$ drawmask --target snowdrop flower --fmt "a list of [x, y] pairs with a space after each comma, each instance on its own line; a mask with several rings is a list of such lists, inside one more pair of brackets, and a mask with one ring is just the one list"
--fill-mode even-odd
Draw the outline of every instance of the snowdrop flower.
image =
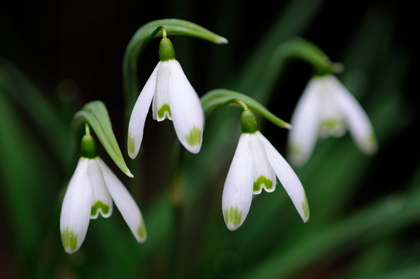
[[127, 144], [129, 156], [133, 159], [137, 156], [142, 140], [145, 121], [148, 111], [153, 99], [152, 109], [153, 115], [153, 119], [160, 122], [167, 118], [173, 121], [175, 131], [179, 140], [186, 149], [194, 154], [200, 151], [204, 126], [204, 112], [197, 94], [185, 75], [180, 64], [175, 58], [175, 54], [173, 46], [171, 42], [165, 34], [160, 43], [159, 52], [160, 60], [139, 95], [132, 112], [129, 123], [128, 140]]
[[307, 162], [312, 152], [318, 137], [325, 137], [332, 136], [339, 137], [345, 134], [347, 126], [355, 142], [362, 152], [369, 154], [373, 154], [377, 149], [377, 144], [374, 132], [371, 124], [366, 114], [358, 102], [344, 86], [339, 81], [335, 76], [331, 75], [313, 77], [309, 82], [303, 93], [291, 118], [291, 124], [294, 128], [290, 131], [288, 140], [290, 160], [295, 165], [302, 165]]
[[276, 180], [278, 179], [286, 191], [304, 222], [308, 221], [309, 215], [309, 208], [304, 189], [299, 179], [291, 167], [281, 155], [265, 137], [257, 129], [255, 117], [251, 111], [245, 110], [242, 114], [242, 132], [224, 185], [222, 201], [222, 208], [225, 222], [229, 230], [233, 231], [239, 228], [246, 218], [250, 208], [253, 196], [261, 193], [263, 188], [267, 192], [273, 192], [276, 187]]
[[80, 247], [85, 239], [90, 219], [95, 219], [100, 215], [105, 218], [111, 216], [113, 209], [113, 201], [131, 230], [134, 236], [138, 242], [144, 242], [146, 238], [146, 230], [141, 213], [136, 203], [128, 191], [122, 183], [97, 154], [95, 141], [91, 135], [87, 134], [82, 138], [82, 155], [78, 162], [76, 169], [69, 183], [62, 205], [60, 221], [60, 228], [62, 243], [66, 252], [70, 254], [75, 253]]

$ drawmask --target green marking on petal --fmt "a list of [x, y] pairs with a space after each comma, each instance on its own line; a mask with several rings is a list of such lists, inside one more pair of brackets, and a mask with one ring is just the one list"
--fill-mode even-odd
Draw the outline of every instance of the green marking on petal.
[[202, 131], [201, 129], [195, 126], [189, 131], [189, 132], [186, 138], [187, 141], [190, 146], [195, 146], [200, 144], [201, 143]]
[[225, 213], [224, 216], [226, 224], [232, 224], [235, 226], [239, 225], [241, 221], [242, 216], [242, 212], [237, 208], [239, 207], [230, 207], [226, 209], [224, 213]]
[[78, 236], [72, 231], [67, 227], [61, 232], [62, 245], [63, 243], [64, 248], [72, 251], [76, 249]]
[[170, 107], [168, 104], [164, 104], [158, 111], [158, 113], [157, 113], [159, 118], [164, 118], [166, 113], [169, 117], [172, 117]]
[[91, 208], [91, 216], [96, 216], [98, 214], [98, 210], [102, 212], [103, 215], [105, 215], [109, 213], [109, 206], [98, 200]]
[[261, 186], [267, 190], [271, 190], [273, 187], [273, 182], [269, 179], [262, 175], [258, 177], [258, 179], [254, 182], [253, 191], [256, 192], [261, 192]]
[[302, 210], [303, 208], [305, 218], [308, 219], [310, 214], [309, 205], [305, 194], [304, 201], [302, 203]]
[[139, 234], [140, 239], [142, 239], [142, 240], [146, 238], [147, 234], [146, 228], [144, 222], [142, 218], [141, 221], [141, 222], [137, 230], [138, 236]]
[[289, 149], [290, 155], [294, 157], [297, 157], [301, 155], [302, 153], [302, 147], [301, 149], [300, 145], [296, 144], [290, 144]]
[[336, 120], [338, 119], [330, 118], [332, 119], [328, 119], [324, 120], [321, 124], [321, 127], [326, 129], [328, 130], [333, 129], [340, 126], [341, 125], [340, 121]]
[[376, 137], [374, 133], [373, 133], [368, 137], [367, 141], [369, 145], [371, 150], [368, 151], [372, 153], [376, 151], [378, 143], [377, 144], [377, 140]]
[[129, 133], [128, 138], [127, 146], [129, 154], [134, 154], [135, 150], [135, 140], [132, 135], [133, 134]]

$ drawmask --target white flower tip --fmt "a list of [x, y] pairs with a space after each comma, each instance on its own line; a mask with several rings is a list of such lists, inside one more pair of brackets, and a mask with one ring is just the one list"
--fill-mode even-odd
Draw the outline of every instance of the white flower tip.
[[301, 216], [304, 223], [306, 223], [308, 221], [310, 214], [309, 205], [305, 194], [304, 201], [303, 201], [301, 206], [301, 210], [299, 210], [299, 212]]
[[134, 176], [131, 172], [131, 171], [127, 169], [125, 173], [128, 177], [133, 178], [134, 178]]
[[200, 151], [202, 143], [202, 138], [203, 130], [200, 128], [195, 126], [193, 127], [192, 127], [188, 133], [185, 138], [186, 140], [186, 144], [185, 148], [190, 152], [194, 154], [196, 154]]
[[276, 187], [276, 183], [274, 180], [274, 182], [270, 179], [263, 175], [262, 175], [258, 177], [258, 179], [254, 182], [253, 189], [253, 194], [256, 195], [261, 193], [263, 188], [267, 193], [273, 193]]
[[135, 237], [138, 242], [141, 243], [145, 242], [145, 241], [147, 238], [147, 232], [146, 227], [144, 223], [143, 219], [141, 219], [139, 227], [138, 227], [136, 232], [134, 234]]
[[90, 219], [98, 219], [96, 218], [100, 215], [99, 214], [104, 218], [107, 218], [111, 216], [112, 214], [112, 204], [109, 205], [104, 202], [100, 200], [97, 200], [91, 207]]
[[[135, 138], [133, 137], [131, 132], [130, 131], [128, 136], [127, 143], [127, 149], [129, 156], [131, 159], [135, 159], [137, 155], [139, 150], [136, 147], [136, 145]], [[125, 173], [130, 177], [135, 177], [131, 173], [127, 174], [129, 173]], [[131, 176], [129, 175], [131, 174]]]
[[224, 214], [224, 218], [227, 228], [231, 231], [233, 231], [237, 229], [242, 225], [243, 221], [244, 221], [242, 217], [243, 217], [242, 211], [240, 211], [238, 207], [234, 207], [233, 206], [226, 208], [223, 213]]
[[67, 254], [72, 254], [76, 252], [77, 252], [81, 245], [81, 243], [78, 243], [80, 240], [78, 236], [75, 232], [71, 230], [68, 227], [61, 231], [61, 237], [63, 246]]
[[218, 41], [217, 39], [217, 43], [220, 44], [227, 44], [228, 42], [228, 40], [226, 38], [222, 37], [220, 37]]
[[374, 134], [372, 133], [364, 142], [360, 144], [360, 147], [365, 154], [371, 155], [377, 152], [378, 148], [378, 145], [377, 140]]
[[288, 147], [288, 158], [291, 164], [297, 167], [301, 167], [302, 166], [306, 163], [309, 158], [308, 154], [305, 153], [303, 149], [304, 148], [301, 148], [299, 144], [295, 143], [290, 143]]

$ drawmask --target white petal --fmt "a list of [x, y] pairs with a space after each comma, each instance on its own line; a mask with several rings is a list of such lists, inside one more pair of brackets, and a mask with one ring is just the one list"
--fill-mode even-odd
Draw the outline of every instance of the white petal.
[[377, 149], [377, 144], [375, 135], [373, 130], [372, 125], [368, 117], [363, 109], [358, 102], [350, 92], [338, 81], [336, 77], [330, 75], [330, 82], [335, 85], [336, 89], [336, 98], [345, 118], [347, 124], [354, 140], [359, 147], [362, 151], [368, 154], [373, 154]]
[[70, 254], [74, 253], [79, 249], [85, 238], [90, 220], [91, 202], [91, 189], [88, 177], [87, 169], [88, 169], [88, 159], [84, 158], [80, 158], [75, 171], [70, 181], [63, 201], [60, 219], [60, 229], [63, 246], [66, 252]]
[[249, 134], [249, 145], [253, 160], [254, 164], [253, 189], [253, 194], [260, 194], [263, 188], [268, 192], [273, 192], [275, 189], [277, 180], [274, 172], [268, 160], [263, 146], [260, 140], [256, 134]]
[[185, 75], [178, 61], [174, 60], [167, 61], [169, 62], [171, 74], [170, 83], [170, 96], [169, 94], [171, 110], [175, 129], [178, 138], [185, 148], [192, 153], [198, 153], [201, 148], [204, 125], [204, 112], [197, 94]]
[[133, 159], [136, 157], [139, 151], [142, 141], [145, 122], [155, 91], [156, 77], [158, 69], [160, 64], [158, 63], [145, 85], [139, 95], [132, 112], [129, 123], [128, 132], [128, 140], [127, 144], [128, 152], [129, 156]]
[[253, 194], [253, 179], [252, 170], [253, 166], [251, 153], [249, 147], [249, 134], [242, 134], [240, 137], [224, 186], [222, 200], [222, 208], [225, 222], [229, 230], [233, 231], [241, 226], [247, 216], [251, 205]]
[[312, 78], [306, 87], [299, 101], [298, 102], [291, 119], [292, 128], [289, 133], [288, 142], [288, 156], [292, 164], [300, 166], [306, 163], [312, 153], [318, 137], [320, 110], [320, 102], [318, 92], [320, 85], [319, 80], [315, 78]]
[[322, 137], [327, 137], [331, 136], [340, 137], [344, 135], [346, 130], [343, 120], [343, 115], [338, 102], [336, 94], [337, 88], [333, 82], [332, 84], [329, 76], [324, 76], [320, 77], [314, 77], [311, 79], [315, 80], [318, 85], [316, 93], [319, 100], [319, 135]]
[[162, 121], [166, 119], [172, 120], [170, 101], [169, 96], [171, 89], [170, 81], [172, 77], [170, 68], [169, 61], [161, 61], [160, 64], [159, 69], [157, 73], [156, 80], [156, 85], [155, 96], [153, 100], [152, 111], [153, 109], [153, 119], [158, 121]]
[[267, 157], [270, 163], [280, 182], [288, 194], [301, 217], [304, 222], [308, 221], [309, 215], [309, 208], [305, 192], [303, 187], [299, 179], [296, 174], [291, 167], [287, 162], [281, 155], [263, 135], [258, 131], [256, 133], [264, 146]]
[[99, 165], [99, 157], [88, 160], [88, 175], [92, 191], [91, 196], [91, 212], [90, 219], [96, 219], [99, 214], [106, 218], [112, 215], [112, 199], [110, 194], [107, 189], [102, 171]]
[[124, 219], [138, 242], [144, 242], [147, 236], [146, 229], [141, 212], [135, 201], [124, 185], [100, 158], [98, 158], [98, 162], [102, 170], [107, 187], [115, 203], [121, 214]]

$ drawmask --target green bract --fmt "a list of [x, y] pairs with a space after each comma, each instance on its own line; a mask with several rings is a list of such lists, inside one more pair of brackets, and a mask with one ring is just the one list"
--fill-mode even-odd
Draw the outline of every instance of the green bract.
[[79, 131], [86, 122], [93, 129], [96, 135], [103, 146], [105, 150], [119, 168], [129, 177], [133, 177], [133, 175], [127, 166], [123, 157], [117, 141], [114, 134], [108, 112], [103, 102], [99, 101], [92, 101], [84, 106], [82, 110], [78, 111], [75, 115], [72, 122], [72, 126], [75, 131]]

